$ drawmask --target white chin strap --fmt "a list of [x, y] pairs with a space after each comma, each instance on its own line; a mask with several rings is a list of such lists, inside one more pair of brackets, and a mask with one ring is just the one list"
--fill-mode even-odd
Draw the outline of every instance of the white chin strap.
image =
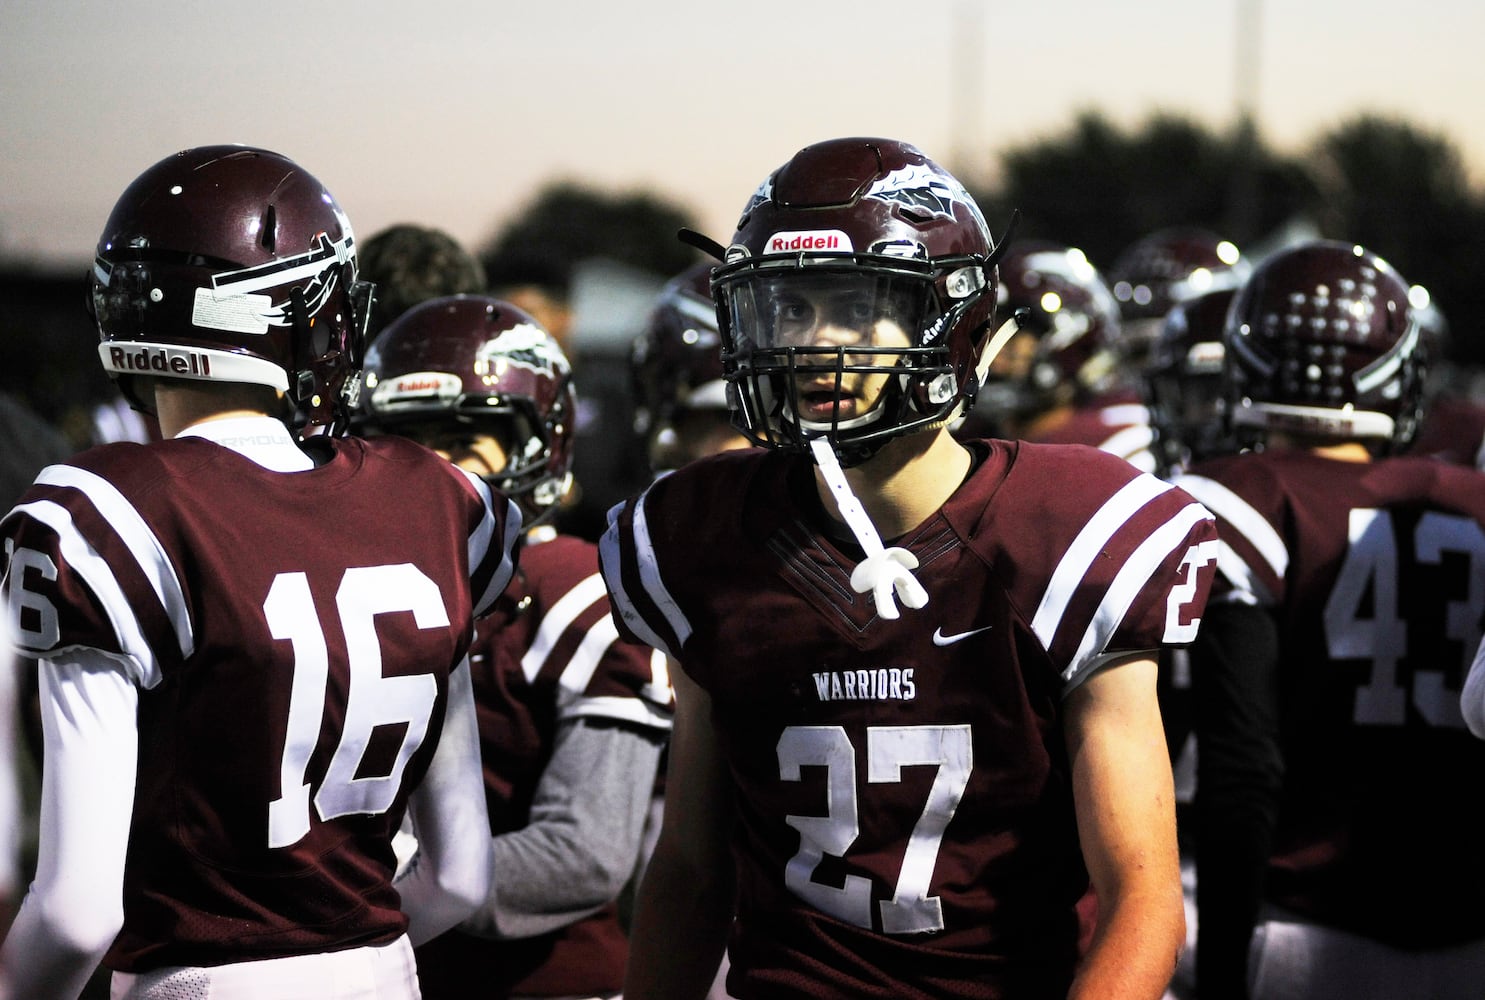
[[871, 593], [879, 616], [884, 619], [897, 619], [900, 614], [893, 594], [908, 608], [921, 609], [928, 601], [928, 594], [910, 571], [920, 565], [915, 556], [901, 547], [885, 549], [877, 531], [846, 479], [829, 441], [822, 436], [810, 439], [810, 446], [816, 461], [835, 497], [837, 506], [866, 555], [866, 559], [856, 566], [850, 578], [851, 587], [859, 594]]

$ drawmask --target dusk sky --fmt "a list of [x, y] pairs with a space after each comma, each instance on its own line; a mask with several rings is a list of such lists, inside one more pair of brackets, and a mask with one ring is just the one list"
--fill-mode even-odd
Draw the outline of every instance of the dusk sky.
[[[1287, 153], [1362, 109], [1405, 118], [1456, 143], [1476, 183], [1485, 182], [1485, 56], [1485, 5], [1457, 0], [1394, 4], [1373, 0], [1149, 0], [1131, 4], [1089, 0], [766, 0], [726, 4], [689, 0], [507, 2], [500, 0], [203, 3], [82, 0], [6, 0], [0, 7], [0, 259], [72, 266], [86, 262], [115, 197], [145, 167], [182, 147], [238, 141], [284, 152], [327, 183], [363, 237], [394, 221], [438, 226], [476, 247], [548, 181], [567, 178], [613, 191], [650, 188], [689, 210], [709, 233], [724, 239], [756, 183], [801, 146], [821, 138], [871, 134], [906, 139], [973, 182], [994, 163], [994, 150], [1063, 132], [1079, 110], [1098, 109], [1120, 124], [1136, 124], [1158, 109], [1226, 127], [1240, 101], [1250, 101], [1266, 140]], [[1240, 10], [1251, 14], [1256, 33], [1239, 32]]]

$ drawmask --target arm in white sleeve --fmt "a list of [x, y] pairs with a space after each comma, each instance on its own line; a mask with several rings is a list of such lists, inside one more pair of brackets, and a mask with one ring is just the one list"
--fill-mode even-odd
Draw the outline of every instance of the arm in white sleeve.
[[95, 653], [70, 653], [59, 659], [40, 661], [40, 700], [44, 737], [39, 853], [36, 876], [0, 952], [0, 995], [41, 1000], [78, 997], [123, 923], [123, 880], [136, 777], [138, 742], [136, 723], [138, 691], [117, 662]]
[[1461, 696], [1461, 708], [1464, 719], [1470, 731], [1477, 737], [1485, 739], [1485, 640], [1479, 645], [1464, 684]]
[[419, 854], [396, 885], [409, 920], [408, 934], [415, 947], [441, 934], [469, 915], [484, 900], [490, 880], [488, 814], [486, 809], [470, 669], [467, 660], [450, 674], [448, 706], [440, 741], [423, 780], [409, 798], [409, 812], [419, 843]]
[[626, 726], [578, 720], [560, 727], [552, 756], [539, 781], [528, 826], [490, 839], [494, 873], [489, 893], [474, 916], [459, 926], [462, 931], [488, 938], [525, 938], [563, 928], [614, 900], [635, 870], [665, 734], [660, 730], [642, 731]]

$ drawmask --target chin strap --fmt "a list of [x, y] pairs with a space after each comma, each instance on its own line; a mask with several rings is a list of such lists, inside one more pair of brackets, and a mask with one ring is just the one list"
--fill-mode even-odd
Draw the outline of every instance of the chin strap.
[[824, 436], [810, 439], [810, 446], [818, 465], [835, 497], [838, 508], [867, 557], [852, 572], [850, 584], [857, 593], [871, 593], [879, 615], [885, 619], [897, 619], [900, 614], [893, 594], [907, 607], [918, 610], [928, 603], [928, 594], [910, 571], [920, 565], [915, 556], [901, 547], [885, 549], [878, 533], [860, 502], [850, 488], [832, 446]]

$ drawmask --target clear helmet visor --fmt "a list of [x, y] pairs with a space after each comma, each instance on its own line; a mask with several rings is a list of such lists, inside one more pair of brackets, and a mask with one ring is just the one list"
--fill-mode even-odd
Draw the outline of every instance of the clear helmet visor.
[[931, 283], [920, 276], [874, 272], [859, 268], [840, 268], [820, 265], [798, 268], [758, 268], [719, 285], [728, 315], [735, 354], [793, 349], [819, 349], [833, 351], [843, 348], [894, 351], [921, 344], [921, 332], [937, 317]]

